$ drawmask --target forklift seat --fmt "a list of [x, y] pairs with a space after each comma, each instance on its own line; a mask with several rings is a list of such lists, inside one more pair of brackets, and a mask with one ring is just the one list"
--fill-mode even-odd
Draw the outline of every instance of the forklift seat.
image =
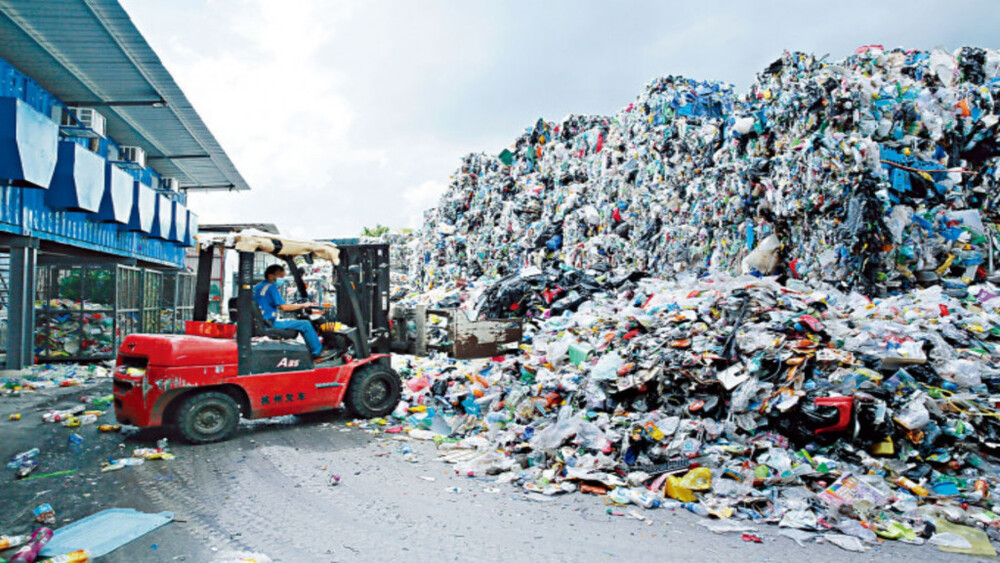
[[[259, 307], [256, 302], [251, 299], [252, 333], [252, 337], [267, 337], [272, 339], [285, 340], [295, 340], [298, 336], [298, 331], [291, 329], [286, 329], [274, 328], [264, 319]], [[231, 298], [229, 301], [229, 314], [231, 322], [238, 322], [238, 298]]]

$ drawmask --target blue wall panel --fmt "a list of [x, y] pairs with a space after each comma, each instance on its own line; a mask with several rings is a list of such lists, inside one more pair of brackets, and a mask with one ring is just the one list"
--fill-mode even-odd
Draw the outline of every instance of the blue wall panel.
[[187, 221], [188, 215], [186, 207], [182, 204], [177, 202], [171, 202], [172, 212], [172, 223], [168, 239], [173, 242], [183, 243], [186, 237], [187, 231]]
[[70, 141], [61, 141], [59, 145], [59, 155], [55, 173], [51, 184], [46, 193], [46, 203], [54, 209], [59, 210], [85, 211], [95, 213], [99, 211], [105, 190], [105, 159], [78, 144]]
[[127, 230], [132, 231], [137, 231], [148, 234], [153, 234], [156, 216], [156, 203], [157, 195], [151, 188], [133, 180], [133, 194], [132, 206], [129, 220], [127, 226]]
[[152, 232], [152, 236], [165, 240], [169, 239], [170, 231], [172, 227], [173, 211], [173, 206], [171, 201], [166, 197], [160, 194], [156, 194], [156, 217]]
[[48, 188], [55, 168], [58, 142], [58, 126], [47, 116], [40, 113], [18, 98], [5, 97], [0, 99], [0, 179], [10, 180], [14, 185], [35, 188]]
[[105, 188], [99, 213], [97, 219], [101, 221], [128, 224], [132, 212], [134, 197], [134, 181], [130, 175], [108, 161], [105, 166]]
[[195, 236], [198, 231], [198, 215], [188, 209], [187, 214], [186, 232], [183, 244], [186, 246], [194, 246], [196, 243]]

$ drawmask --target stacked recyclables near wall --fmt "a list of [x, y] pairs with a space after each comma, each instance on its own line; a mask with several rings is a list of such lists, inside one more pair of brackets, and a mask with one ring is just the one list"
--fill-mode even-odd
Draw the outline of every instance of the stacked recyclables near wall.
[[56, 387], [68, 387], [94, 383], [111, 376], [110, 362], [103, 365], [98, 363], [84, 364], [62, 363], [36, 364], [29, 367], [25, 373], [0, 377], [0, 386], [5, 394], [26, 390], [35, 390], [50, 389]]
[[527, 317], [521, 354], [471, 363], [439, 358], [405, 360], [406, 398], [397, 411], [420, 435], [435, 435], [462, 472], [493, 474], [535, 493], [597, 492], [620, 504], [683, 506], [701, 515], [778, 523], [799, 541], [820, 530], [844, 549], [864, 549], [878, 536], [970, 553], [992, 552], [982, 532], [1000, 540], [1000, 517], [991, 511], [1000, 488], [996, 465], [1000, 448], [999, 293], [991, 280], [996, 228], [1000, 52], [966, 47], [953, 53], [891, 50], [869, 45], [839, 63], [788, 52], [759, 74], [747, 94], [736, 95], [731, 86], [672, 77], [657, 80], [614, 117], [571, 116], [560, 122], [539, 121], [502, 154], [469, 154], [423, 228], [409, 242], [412, 287], [397, 303], [460, 307], [473, 317]]
[[69, 357], [108, 357], [114, 354], [114, 322], [112, 305], [65, 299], [51, 299], [44, 302], [44, 307], [37, 307], [46, 314], [38, 316], [35, 334], [35, 350], [37, 355], [50, 359]]

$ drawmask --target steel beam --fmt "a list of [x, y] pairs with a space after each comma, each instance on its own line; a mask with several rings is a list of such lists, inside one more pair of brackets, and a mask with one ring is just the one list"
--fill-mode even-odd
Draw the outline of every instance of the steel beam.
[[8, 338], [6, 361], [6, 368], [10, 370], [21, 370], [34, 363], [35, 298], [37, 255], [39, 243], [38, 239], [27, 237], [17, 237], [9, 242], [10, 248]]

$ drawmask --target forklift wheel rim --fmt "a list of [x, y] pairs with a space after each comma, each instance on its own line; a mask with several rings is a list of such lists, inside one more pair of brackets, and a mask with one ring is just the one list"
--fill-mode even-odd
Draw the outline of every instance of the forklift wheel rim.
[[371, 408], [377, 408], [390, 396], [389, 383], [382, 379], [375, 379], [369, 383], [364, 395], [366, 404]]
[[203, 435], [210, 435], [220, 431], [225, 426], [226, 416], [225, 409], [219, 405], [206, 405], [195, 413], [193, 420], [193, 426], [196, 432]]

